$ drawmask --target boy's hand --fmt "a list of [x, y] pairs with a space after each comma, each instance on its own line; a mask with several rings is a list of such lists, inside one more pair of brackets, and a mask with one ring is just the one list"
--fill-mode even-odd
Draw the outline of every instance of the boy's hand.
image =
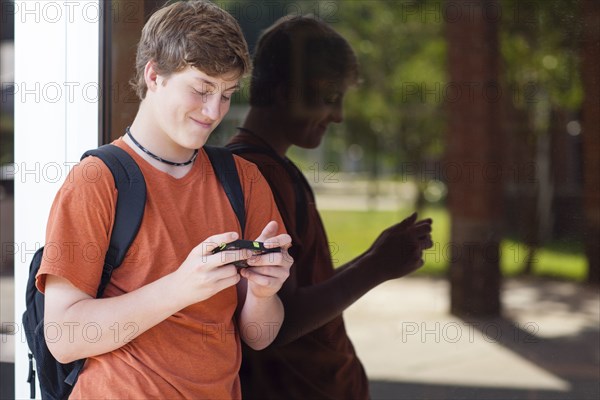
[[248, 292], [259, 298], [264, 298], [273, 296], [278, 292], [289, 275], [289, 271], [293, 261], [287, 250], [291, 247], [291, 237], [287, 234], [275, 235], [278, 230], [278, 225], [276, 221], [271, 221], [266, 225], [261, 234], [256, 240], [264, 242], [267, 248], [281, 247], [281, 252], [277, 252], [254, 256], [247, 259], [249, 267], [240, 269], [240, 275], [248, 280]]
[[239, 237], [235, 231], [211, 236], [194, 248], [176, 272], [179, 288], [178, 292], [186, 298], [188, 304], [192, 304], [209, 298], [224, 289], [236, 285], [241, 277], [232, 262], [247, 259], [253, 254], [246, 250], [229, 250], [215, 254], [211, 252], [223, 243], [230, 243]]
[[423, 251], [433, 246], [431, 235], [432, 227], [432, 219], [417, 220], [417, 214], [415, 213], [398, 224], [390, 227], [383, 231], [363, 256], [369, 257], [369, 262], [372, 266], [379, 273], [382, 280], [386, 280], [399, 278], [408, 274], [419, 268], [424, 264], [423, 258]]

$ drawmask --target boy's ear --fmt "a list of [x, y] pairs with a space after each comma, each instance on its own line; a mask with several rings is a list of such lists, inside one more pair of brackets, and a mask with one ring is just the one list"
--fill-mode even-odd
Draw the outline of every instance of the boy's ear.
[[156, 70], [154, 61], [150, 60], [146, 65], [144, 71], [144, 77], [146, 85], [149, 91], [153, 91], [156, 89], [158, 82], [158, 73]]

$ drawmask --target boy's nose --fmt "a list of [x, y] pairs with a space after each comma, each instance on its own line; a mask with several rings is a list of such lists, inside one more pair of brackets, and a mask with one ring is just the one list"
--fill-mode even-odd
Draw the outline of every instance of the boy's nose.
[[203, 104], [202, 110], [203, 114], [209, 118], [214, 121], [219, 119], [220, 115], [220, 96], [209, 96]]

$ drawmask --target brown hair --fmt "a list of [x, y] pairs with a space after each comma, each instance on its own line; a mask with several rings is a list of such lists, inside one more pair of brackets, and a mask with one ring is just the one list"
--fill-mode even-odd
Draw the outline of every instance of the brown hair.
[[300, 93], [305, 97], [308, 91], [307, 86], [311, 80], [326, 80], [332, 83], [342, 83], [348, 85], [358, 84], [359, 73], [356, 56], [348, 42], [328, 24], [309, 14], [308, 16], [290, 16], [282, 17], [261, 34], [254, 53], [253, 67], [250, 90], [250, 105], [255, 106], [266, 106], [274, 104], [277, 88], [283, 88], [290, 96]]
[[239, 25], [231, 15], [214, 4], [200, 0], [179, 1], [156, 11], [149, 19], [143, 28], [136, 56], [136, 74], [131, 84], [141, 100], [146, 96], [147, 88], [144, 78], [144, 70], [147, 63], [152, 60], [156, 63], [155, 67], [158, 73], [168, 76], [189, 66], [194, 67], [211, 76], [221, 76], [227, 74], [235, 74], [236, 79], [248, 73], [251, 68], [247, 45]]

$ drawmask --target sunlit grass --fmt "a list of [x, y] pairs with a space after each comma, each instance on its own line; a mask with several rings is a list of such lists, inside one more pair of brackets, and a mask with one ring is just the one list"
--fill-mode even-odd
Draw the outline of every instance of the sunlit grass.
[[[384, 229], [400, 221], [411, 214], [412, 210], [392, 211], [344, 211], [322, 210], [321, 214], [326, 228], [333, 256], [336, 266], [342, 265], [365, 251]], [[582, 246], [576, 242], [557, 242], [545, 246], [537, 250], [533, 257], [532, 272], [534, 276], [548, 276], [569, 280], [582, 281], [586, 278], [587, 264]], [[420, 218], [431, 217], [434, 221], [432, 235], [435, 246], [424, 254], [425, 266], [415, 273], [427, 275], [442, 275], [446, 273], [451, 255], [450, 236], [450, 222], [448, 212], [442, 208], [428, 208], [420, 214]], [[528, 256], [529, 248], [523, 243], [509, 239], [503, 239], [500, 246], [501, 269], [504, 276], [514, 276], [522, 273]]]
[[[533, 257], [532, 266], [532, 271], [533, 275], [569, 279], [577, 281], [585, 281], [587, 273], [587, 263], [582, 244], [575, 242], [554, 242], [537, 250]], [[502, 258], [502, 267], [505, 275], [515, 275], [521, 273], [524, 265], [527, 247], [521, 243], [509, 240], [505, 240], [502, 244], [505, 251], [508, 247], [513, 253], [515, 258], [505, 257]], [[515, 248], [523, 249], [515, 253]]]

